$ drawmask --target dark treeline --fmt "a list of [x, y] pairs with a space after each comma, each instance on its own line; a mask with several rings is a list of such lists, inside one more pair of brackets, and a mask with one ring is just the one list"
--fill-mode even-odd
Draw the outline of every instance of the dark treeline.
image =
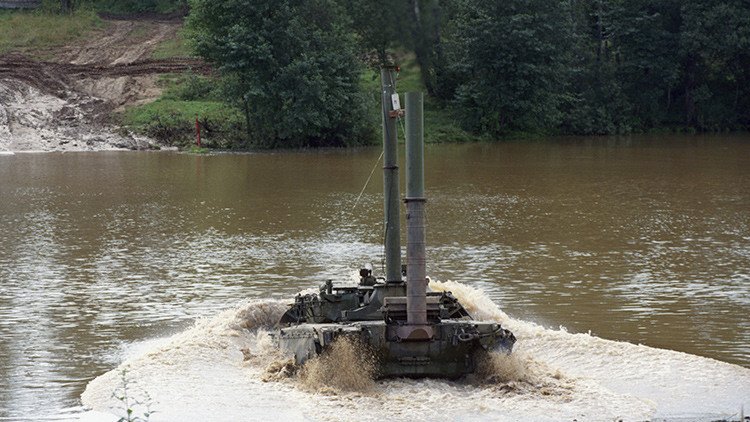
[[246, 129], [246, 145], [274, 147], [291, 146], [348, 145], [372, 139], [376, 122], [368, 115], [361, 81], [364, 68], [393, 60], [394, 52], [414, 52], [431, 103], [453, 110], [461, 127], [472, 132], [497, 137], [517, 133], [560, 134], [612, 134], [660, 130], [717, 131], [750, 129], [750, 0], [380, 0], [191, 0], [187, 27], [197, 53], [221, 70], [224, 98], [243, 112]]
[[120, 14], [124, 15], [142, 13], [172, 13], [187, 10], [187, 0], [43, 0], [43, 7], [49, 10], [57, 9], [62, 12], [67, 13], [79, 8], [84, 7], [92, 8], [97, 11], [116, 15]]
[[[509, 131], [523, 131], [577, 134], [610, 134], [666, 128], [706, 131], [747, 129], [750, 125], [750, 2], [743, 0], [570, 0], [563, 1], [533, 0], [485, 1], [481, 0], [391, 0], [390, 5], [402, 19], [394, 22], [389, 45], [382, 40], [365, 45], [382, 50], [382, 45], [412, 48], [422, 68], [425, 85], [431, 95], [460, 108], [463, 124], [470, 129], [499, 135]], [[388, 25], [391, 21], [353, 12], [355, 27], [365, 40], [379, 26]], [[366, 1], [344, 0], [352, 11]]]

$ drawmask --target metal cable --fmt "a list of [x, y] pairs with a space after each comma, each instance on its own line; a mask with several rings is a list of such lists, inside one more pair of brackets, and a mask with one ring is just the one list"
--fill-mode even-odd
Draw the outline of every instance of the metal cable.
[[364, 192], [368, 185], [376, 169], [378, 164], [383, 157], [384, 153], [384, 151], [382, 151], [366, 181], [356, 200], [354, 205], [352, 209], [353, 210], [355, 209]]

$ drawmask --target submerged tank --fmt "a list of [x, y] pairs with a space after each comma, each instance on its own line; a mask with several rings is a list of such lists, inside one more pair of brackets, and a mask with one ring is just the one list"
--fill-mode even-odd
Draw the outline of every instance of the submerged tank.
[[325, 281], [317, 293], [296, 295], [294, 302], [281, 318], [279, 331], [275, 335], [279, 348], [293, 355], [299, 365], [327, 349], [335, 340], [344, 337], [351, 339], [376, 358], [376, 377], [435, 377], [456, 378], [474, 372], [479, 357], [485, 352], [496, 350], [510, 353], [516, 340], [513, 334], [498, 323], [476, 321], [450, 292], [428, 292], [425, 265], [425, 209], [423, 159], [423, 98], [421, 93], [406, 93], [406, 179], [407, 265], [401, 266], [399, 198], [396, 121], [403, 113], [395, 87], [394, 68], [384, 68], [381, 72], [383, 114], [385, 235], [385, 275], [374, 277], [371, 265], [361, 269], [359, 284], [355, 286], [337, 285], [331, 280]]

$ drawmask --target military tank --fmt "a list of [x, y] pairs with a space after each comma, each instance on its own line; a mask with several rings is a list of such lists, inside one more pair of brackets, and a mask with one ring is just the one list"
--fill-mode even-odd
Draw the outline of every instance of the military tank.
[[[376, 278], [370, 265], [359, 270], [359, 285], [335, 285], [331, 279], [324, 282], [317, 293], [299, 294], [279, 322], [280, 329], [274, 334], [279, 348], [293, 355], [296, 363], [301, 364], [326, 350], [335, 340], [345, 337], [353, 340], [376, 358], [376, 377], [432, 377], [457, 378], [473, 372], [481, 354], [495, 350], [510, 353], [516, 340], [513, 334], [498, 323], [475, 321], [451, 292], [429, 292], [425, 264], [425, 210], [423, 158], [423, 97], [421, 93], [406, 93], [405, 112], [401, 110], [399, 98], [395, 91], [395, 68], [384, 68], [381, 72], [383, 115], [385, 239], [385, 274]], [[406, 114], [406, 179], [407, 265], [401, 266], [398, 161], [397, 152], [396, 119]]]

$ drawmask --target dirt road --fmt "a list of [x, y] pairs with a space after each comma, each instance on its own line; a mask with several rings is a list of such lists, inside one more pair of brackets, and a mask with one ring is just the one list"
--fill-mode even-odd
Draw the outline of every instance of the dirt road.
[[204, 73], [210, 70], [203, 62], [193, 58], [151, 59], [154, 49], [161, 43], [174, 37], [181, 24], [179, 20], [161, 21], [150, 19], [132, 20], [108, 20], [105, 28], [80, 42], [49, 52], [52, 59], [44, 61], [17, 54], [0, 55], [0, 152], [111, 150], [109, 149], [147, 149], [157, 146], [152, 140], [124, 132], [112, 123], [112, 113], [130, 105], [151, 101], [161, 95], [155, 81], [159, 74], [183, 72], [189, 70]]

